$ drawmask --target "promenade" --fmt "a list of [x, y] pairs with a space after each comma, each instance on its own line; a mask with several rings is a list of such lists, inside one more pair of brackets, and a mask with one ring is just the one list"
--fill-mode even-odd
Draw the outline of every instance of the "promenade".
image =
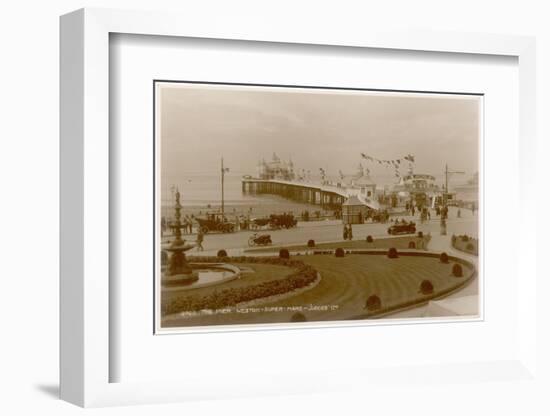
[[[427, 250], [438, 252], [446, 252], [451, 255], [463, 258], [471, 262], [479, 268], [478, 258], [455, 249], [451, 246], [451, 236], [465, 234], [474, 237], [478, 237], [478, 213], [473, 214], [470, 210], [462, 209], [460, 218], [457, 214], [458, 209], [450, 206], [447, 224], [447, 235], [440, 235], [440, 219], [436, 217], [421, 224], [417, 216], [402, 216], [398, 218], [416, 222], [417, 231], [432, 235]], [[270, 234], [273, 242], [269, 247], [273, 248], [306, 244], [309, 239], [313, 239], [317, 243], [335, 243], [343, 241], [342, 234], [343, 228], [341, 220], [325, 220], [321, 221], [299, 222], [296, 228], [281, 230], [269, 230], [259, 231], [258, 234]], [[190, 250], [187, 254], [191, 256], [215, 256], [219, 250], [225, 249], [229, 256], [254, 255], [276, 255], [276, 253], [253, 253], [248, 245], [248, 239], [255, 232], [249, 231], [239, 231], [231, 234], [206, 234], [203, 243], [205, 251]], [[353, 226], [353, 240], [365, 240], [369, 234], [375, 239], [386, 238], [393, 238], [387, 234], [387, 230], [391, 223], [367, 223]], [[424, 304], [389, 314], [384, 317], [402, 319], [423, 317], [429, 305]], [[477, 276], [467, 285], [445, 297], [445, 299], [456, 299], [466, 296], [479, 296], [479, 282]], [[183, 235], [189, 242], [193, 242], [197, 235]], [[166, 236], [163, 241], [168, 240], [172, 237]]]
[[[270, 234], [275, 248], [279, 246], [305, 244], [310, 239], [314, 239], [317, 243], [342, 241], [342, 235], [343, 229], [341, 220], [324, 220], [320, 221], [299, 222], [296, 228], [277, 230], [261, 230], [256, 233], [260, 234]], [[431, 232], [432, 238], [429, 248], [436, 251], [450, 251], [450, 235], [455, 234], [467, 234], [474, 237], [478, 236], [478, 217], [477, 212], [473, 216], [471, 211], [462, 209], [461, 218], [457, 218], [457, 208], [449, 207], [449, 218], [447, 222], [447, 236], [440, 236], [440, 222], [438, 216], [421, 224], [417, 216], [399, 216], [400, 220], [415, 221], [417, 230], [426, 234]], [[195, 249], [189, 251], [187, 255], [216, 255], [218, 250], [223, 249], [230, 255], [242, 255], [245, 249], [249, 249], [248, 242], [249, 237], [256, 232], [251, 231], [239, 231], [231, 234], [219, 234], [209, 233], [205, 235], [203, 243], [204, 251], [199, 252]], [[368, 235], [377, 238], [388, 237], [387, 230], [391, 223], [367, 223], [363, 224], [353, 225], [353, 232], [354, 240], [365, 240]], [[196, 240], [196, 234], [182, 236], [191, 243]], [[170, 240], [171, 236], [166, 234], [162, 241]]]

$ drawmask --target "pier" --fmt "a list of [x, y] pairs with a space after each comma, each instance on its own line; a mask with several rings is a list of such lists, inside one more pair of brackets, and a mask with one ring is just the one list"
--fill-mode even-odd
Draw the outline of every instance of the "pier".
[[325, 209], [335, 209], [340, 210], [343, 204], [348, 198], [351, 195], [346, 187], [330, 185], [324, 185], [299, 181], [289, 181], [277, 179], [242, 178], [242, 192], [252, 194], [264, 194], [277, 195], [298, 202], [319, 205]]

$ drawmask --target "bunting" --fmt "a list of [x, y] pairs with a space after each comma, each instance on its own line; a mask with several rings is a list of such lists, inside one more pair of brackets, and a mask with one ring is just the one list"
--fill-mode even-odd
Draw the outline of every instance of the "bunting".
[[376, 158], [368, 155], [364, 153], [360, 153], [362, 158], [369, 161], [376, 162], [379, 164], [383, 165], [392, 166], [396, 168], [396, 169], [400, 166], [403, 161], [407, 161], [411, 163], [415, 163], [415, 157], [414, 155], [408, 154], [405, 156], [401, 158], [392, 160], [385, 160]]

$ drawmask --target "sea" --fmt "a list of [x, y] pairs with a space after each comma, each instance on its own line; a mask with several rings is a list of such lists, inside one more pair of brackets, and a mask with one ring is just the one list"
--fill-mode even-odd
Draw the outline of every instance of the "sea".
[[[221, 174], [201, 173], [189, 173], [179, 177], [177, 181], [161, 180], [161, 215], [169, 217], [173, 215], [173, 208], [175, 199], [174, 195], [176, 187], [180, 190], [180, 201], [184, 215], [190, 214], [201, 215], [207, 212], [212, 212], [221, 209]], [[321, 208], [317, 205], [297, 203], [275, 195], [264, 195], [243, 194], [242, 189], [242, 180], [243, 174], [237, 173], [226, 173], [224, 177], [224, 209], [227, 214], [245, 215], [250, 214], [254, 216], [274, 214], [286, 212], [293, 212], [296, 216], [305, 210], [314, 211]]]

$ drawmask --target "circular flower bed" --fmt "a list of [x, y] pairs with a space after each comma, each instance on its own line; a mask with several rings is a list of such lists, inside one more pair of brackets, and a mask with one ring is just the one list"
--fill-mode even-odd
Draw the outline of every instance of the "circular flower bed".
[[451, 240], [453, 248], [473, 255], [478, 255], [478, 247], [479, 243], [477, 238], [473, 238], [465, 234], [463, 235], [459, 235], [457, 236], [453, 235]]
[[425, 295], [429, 295], [433, 293], [434, 289], [432, 282], [429, 280], [423, 280], [421, 283], [420, 288], [420, 292]]
[[291, 317], [290, 322], [306, 322], [307, 320], [306, 316], [303, 313], [299, 312], [295, 312]]
[[456, 277], [463, 277], [463, 270], [461, 265], [457, 263], [455, 263], [452, 268], [452, 275]]
[[290, 258], [290, 254], [288, 249], [282, 248], [284, 249], [280, 249], [279, 254], [279, 258], [284, 259], [288, 259]]
[[366, 305], [366, 309], [370, 311], [374, 311], [380, 309], [382, 305], [381, 303], [381, 299], [376, 295], [372, 295], [367, 298]]

